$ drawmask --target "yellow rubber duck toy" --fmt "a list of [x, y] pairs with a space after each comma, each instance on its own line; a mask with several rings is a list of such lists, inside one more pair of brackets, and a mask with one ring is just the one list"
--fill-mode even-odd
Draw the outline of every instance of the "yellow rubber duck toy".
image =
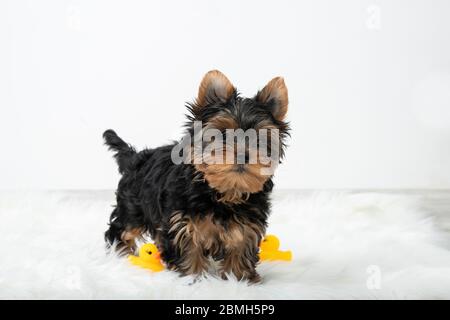
[[276, 236], [272, 235], [266, 235], [264, 239], [260, 242], [260, 249], [259, 256], [261, 261], [267, 261], [267, 260], [271, 261], [275, 260], [290, 261], [292, 260], [292, 251], [279, 251], [280, 241]]
[[[164, 266], [161, 262], [160, 254], [155, 244], [151, 243], [146, 244], [142, 245], [139, 251], [139, 256], [129, 255], [128, 259], [132, 264], [157, 272], [164, 270]], [[261, 261], [276, 261], [274, 260], [291, 261], [292, 259], [292, 251], [279, 251], [280, 241], [276, 236], [272, 235], [268, 235], [260, 242], [260, 247], [259, 256]]]
[[157, 272], [164, 270], [164, 265], [161, 263], [160, 254], [156, 246], [152, 243], [148, 243], [143, 245], [142, 245], [139, 251], [139, 256], [129, 255], [128, 258], [131, 263], [138, 266]]

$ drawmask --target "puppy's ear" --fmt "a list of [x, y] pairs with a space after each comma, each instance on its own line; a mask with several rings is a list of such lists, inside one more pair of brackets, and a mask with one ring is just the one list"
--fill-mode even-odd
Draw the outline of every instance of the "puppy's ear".
[[260, 102], [260, 103], [269, 105], [271, 107], [271, 111], [275, 119], [281, 121], [285, 118], [288, 108], [288, 91], [283, 78], [281, 77], [276, 77], [269, 82], [262, 90], [257, 93], [256, 97], [256, 101]]
[[235, 88], [232, 84], [224, 74], [217, 70], [210, 71], [204, 76], [199, 88], [197, 100], [197, 104], [200, 108], [212, 102], [225, 102], [231, 97], [235, 90]]

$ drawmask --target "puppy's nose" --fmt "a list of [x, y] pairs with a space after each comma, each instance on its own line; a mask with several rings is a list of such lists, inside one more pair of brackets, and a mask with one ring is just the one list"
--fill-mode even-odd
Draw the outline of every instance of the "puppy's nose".
[[238, 164], [236, 168], [236, 170], [238, 173], [242, 173], [245, 172], [245, 165], [243, 164]]

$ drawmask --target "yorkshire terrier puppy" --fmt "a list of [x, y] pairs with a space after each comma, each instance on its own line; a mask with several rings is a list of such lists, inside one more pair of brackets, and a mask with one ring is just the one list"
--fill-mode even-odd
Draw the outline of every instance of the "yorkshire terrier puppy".
[[[271, 165], [279, 163], [284, 153], [285, 139], [289, 134], [289, 128], [285, 118], [288, 107], [288, 93], [283, 79], [279, 77], [273, 79], [252, 98], [242, 98], [225, 75], [218, 71], [210, 71], [203, 77], [196, 100], [188, 105], [189, 112], [183, 151], [175, 148], [183, 146], [180, 142], [138, 152], [116, 135], [115, 131], [107, 130], [104, 134], [105, 144], [113, 150], [122, 176], [116, 193], [117, 203], [110, 217], [109, 229], [104, 233], [108, 244], [116, 243], [123, 249], [135, 250], [135, 239], [148, 231], [161, 253], [161, 257], [169, 269], [178, 271], [184, 275], [200, 275], [208, 271], [210, 258], [219, 262], [219, 273], [225, 280], [229, 274], [234, 274], [237, 279], [258, 282], [260, 278], [256, 270], [259, 244], [265, 233], [270, 207], [269, 196], [273, 187]], [[240, 154], [236, 149], [242, 140], [232, 133], [239, 132], [256, 132], [256, 142], [249, 146], [245, 142]], [[204, 137], [206, 128], [213, 132], [214, 139]], [[215, 144], [208, 155], [201, 151]], [[263, 147], [268, 149], [266, 154], [256, 151]], [[215, 157], [222, 161], [225, 155], [227, 162], [210, 160]], [[261, 132], [269, 133], [267, 138], [260, 136]], [[268, 157], [272, 157], [277, 161], [267, 162]]]

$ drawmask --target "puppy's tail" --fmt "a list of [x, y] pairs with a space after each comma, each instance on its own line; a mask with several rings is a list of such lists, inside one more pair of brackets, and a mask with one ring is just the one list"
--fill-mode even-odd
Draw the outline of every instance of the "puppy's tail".
[[136, 150], [130, 145], [123, 141], [113, 130], [109, 129], [103, 133], [103, 137], [107, 146], [108, 146], [109, 150], [115, 151], [114, 156], [118, 164], [119, 168], [119, 172], [122, 174], [129, 168], [133, 158], [136, 154]]

